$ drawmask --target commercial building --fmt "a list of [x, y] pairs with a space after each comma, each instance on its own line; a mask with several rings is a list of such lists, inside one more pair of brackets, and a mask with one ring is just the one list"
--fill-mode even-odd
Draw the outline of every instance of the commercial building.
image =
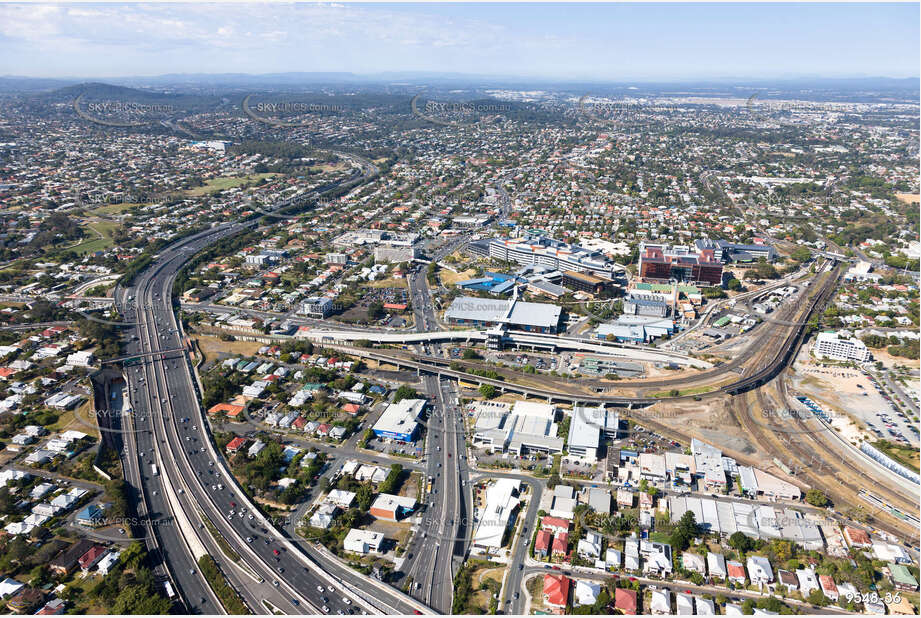
[[588, 249], [581, 246], [556, 240], [540, 235], [528, 235], [513, 239], [498, 238], [486, 239], [469, 243], [468, 250], [472, 254], [525, 265], [536, 264], [547, 266], [561, 271], [568, 270], [590, 273], [610, 280], [621, 267], [600, 251]]
[[478, 328], [487, 328], [503, 325], [509, 328], [528, 332], [555, 333], [559, 327], [561, 308], [550, 304], [523, 302], [514, 297], [510, 299], [494, 299], [463, 296], [455, 298], [443, 316], [449, 324], [461, 326], [470, 326]]
[[347, 232], [336, 238], [332, 243], [334, 246], [346, 249], [353, 249], [354, 247], [368, 244], [373, 245], [385, 245], [395, 247], [410, 247], [414, 245], [419, 236], [414, 233], [407, 233], [376, 229], [361, 229]]
[[404, 399], [398, 402], [390, 404], [371, 429], [378, 438], [407, 442], [415, 440], [419, 427], [419, 419], [426, 405], [426, 399]]
[[332, 300], [326, 297], [308, 297], [302, 302], [301, 309], [299, 313], [308, 317], [319, 319], [325, 319], [332, 311], [333, 307]]
[[614, 322], [601, 324], [596, 328], [595, 335], [597, 339], [612, 339], [619, 342], [636, 343], [648, 342], [664, 336], [669, 336], [674, 333], [675, 328], [674, 321], [669, 318], [661, 318], [649, 316], [631, 315], [622, 315]]
[[474, 445], [483, 448], [488, 448], [494, 451], [508, 451], [519, 455], [526, 452], [561, 453], [564, 446], [564, 439], [557, 436], [558, 426], [556, 422], [557, 409], [552, 405], [535, 402], [518, 401], [511, 405], [507, 403], [489, 402], [474, 404], [472, 410], [476, 416], [473, 440]]
[[773, 498], [780, 498], [790, 500], [798, 500], [801, 496], [801, 491], [797, 486], [782, 480], [759, 469], [740, 465], [738, 469], [742, 491], [750, 496], [763, 495]]
[[415, 508], [416, 502], [413, 498], [381, 493], [372, 504], [369, 511], [371, 515], [379, 519], [384, 519], [392, 521], [397, 521], [412, 512]]
[[569, 454], [594, 461], [598, 459], [598, 450], [601, 444], [602, 437], [616, 439], [619, 422], [619, 414], [613, 410], [607, 410], [603, 407], [590, 408], [578, 406], [573, 409], [568, 437], [567, 449]]
[[839, 361], [845, 361], [866, 362], [872, 360], [872, 355], [863, 342], [853, 338], [842, 338], [833, 332], [827, 331], [818, 334], [813, 349], [813, 354], [820, 359], [829, 359]]
[[601, 296], [614, 292], [614, 287], [611, 281], [590, 273], [571, 270], [563, 270], [560, 283], [564, 287], [570, 289], [585, 292], [597, 296]]
[[669, 305], [657, 296], [649, 294], [635, 294], [623, 299], [623, 313], [629, 315], [634, 315], [663, 318], [667, 316], [669, 312]]
[[643, 280], [664, 282], [674, 280], [680, 282], [705, 284], [710, 286], [722, 284], [723, 263], [715, 257], [715, 249], [703, 249], [695, 253], [685, 246], [671, 246], [663, 244], [645, 244], [641, 244], [639, 259], [639, 275]]
[[364, 555], [370, 552], [378, 552], [385, 537], [383, 533], [369, 530], [354, 529], [350, 529], [343, 541], [343, 547], [345, 551], [354, 553]]
[[486, 489], [486, 501], [473, 533], [472, 543], [474, 547], [487, 552], [497, 552], [502, 546], [505, 535], [520, 504], [519, 496], [520, 481], [515, 479], [498, 478]]

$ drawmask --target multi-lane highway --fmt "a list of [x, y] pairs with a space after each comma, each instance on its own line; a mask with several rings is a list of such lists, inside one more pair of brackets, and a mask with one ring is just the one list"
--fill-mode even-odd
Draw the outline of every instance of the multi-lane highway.
[[337, 573], [331, 576], [300, 550], [257, 510], [236, 482], [222, 457], [216, 453], [202, 409], [193, 372], [186, 352], [165, 352], [183, 347], [184, 337], [174, 314], [171, 293], [176, 273], [192, 255], [219, 239], [254, 226], [250, 223], [219, 226], [185, 239], [165, 249], [131, 287], [116, 289], [116, 302], [125, 318], [128, 353], [144, 355], [138, 364], [126, 368], [133, 424], [125, 426], [125, 465], [127, 479], [139, 490], [139, 513], [150, 513], [147, 535], [152, 551], [158, 551], [189, 612], [220, 614], [224, 611], [199, 571], [196, 559], [208, 553], [213, 556], [230, 582], [256, 613], [280, 611], [287, 613], [410, 613], [428, 608], [374, 580], [325, 559], [324, 567]]

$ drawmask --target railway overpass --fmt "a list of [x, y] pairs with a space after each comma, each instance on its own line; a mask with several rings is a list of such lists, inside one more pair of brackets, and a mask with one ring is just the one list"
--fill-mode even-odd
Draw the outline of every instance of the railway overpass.
[[[572, 350], [633, 360], [652, 362], [666, 362], [680, 364], [700, 369], [709, 369], [713, 367], [711, 363], [677, 352], [653, 349], [614, 343], [576, 338], [515, 332], [505, 333], [504, 340], [515, 346], [536, 349], [543, 349], [553, 352]], [[366, 341], [376, 344], [411, 344], [454, 341], [469, 343], [473, 341], [481, 342], [487, 340], [487, 331], [471, 330], [452, 330], [416, 333], [393, 333], [374, 331], [336, 331], [314, 330], [299, 332], [295, 337], [308, 339], [324, 345], [329, 343], [344, 344]]]

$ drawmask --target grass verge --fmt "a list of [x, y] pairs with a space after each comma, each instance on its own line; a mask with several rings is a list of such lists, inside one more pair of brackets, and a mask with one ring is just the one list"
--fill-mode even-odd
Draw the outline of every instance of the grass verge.
[[198, 562], [199, 568], [218, 598], [227, 613], [233, 615], [247, 615], [252, 614], [238, 593], [231, 587], [223, 573], [220, 570], [212, 557], [207, 555], [201, 557]]

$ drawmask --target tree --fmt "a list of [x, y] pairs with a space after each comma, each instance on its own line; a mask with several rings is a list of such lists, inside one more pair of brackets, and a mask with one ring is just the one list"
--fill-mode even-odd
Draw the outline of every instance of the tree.
[[806, 493], [805, 499], [807, 503], [817, 507], [825, 507], [830, 505], [831, 503], [830, 499], [820, 490], [816, 489], [809, 489]]
[[739, 291], [742, 289], [742, 285], [740, 281], [735, 278], [731, 278], [727, 283], [727, 288], [731, 291]]
[[820, 606], [824, 606], [828, 604], [828, 599], [820, 589], [812, 589], [808, 595], [806, 600], [813, 605]]
[[698, 534], [697, 525], [695, 516], [693, 512], [689, 510], [682, 516], [676, 525], [669, 539], [674, 551], [683, 551], [689, 547], [691, 540]]
[[811, 258], [811, 253], [809, 249], [803, 246], [800, 246], [791, 253], [790, 258], [797, 262], [801, 263], [807, 261]]
[[404, 399], [413, 399], [418, 398], [418, 393], [413, 389], [405, 385], [401, 385], [395, 392], [393, 402], [396, 403]]
[[495, 385], [488, 384], [484, 384], [479, 387], [479, 394], [486, 399], [491, 399], [495, 397], [497, 393]]
[[754, 540], [742, 533], [737, 531], [729, 537], [729, 546], [740, 552], [747, 552], [754, 548]]

